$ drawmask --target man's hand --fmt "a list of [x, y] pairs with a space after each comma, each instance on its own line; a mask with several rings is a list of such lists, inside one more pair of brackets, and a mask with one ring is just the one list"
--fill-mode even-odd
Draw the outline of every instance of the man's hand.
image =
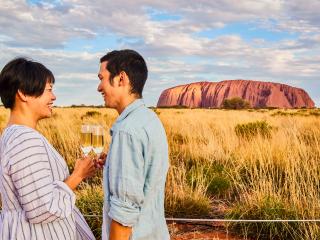
[[99, 156], [99, 157], [94, 160], [95, 166], [96, 168], [101, 169], [102, 169], [105, 164], [106, 159], [107, 155], [106, 153], [102, 152]]
[[110, 228], [110, 233], [109, 240], [129, 240], [129, 238], [131, 235], [132, 231], [132, 227], [128, 227], [124, 226], [117, 222], [113, 220], [112, 220]]

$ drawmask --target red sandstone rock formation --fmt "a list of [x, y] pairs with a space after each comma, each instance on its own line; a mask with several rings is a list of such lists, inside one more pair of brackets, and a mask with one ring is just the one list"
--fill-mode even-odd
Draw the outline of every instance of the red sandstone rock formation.
[[313, 101], [303, 89], [292, 87], [284, 84], [247, 80], [227, 80], [220, 82], [200, 82], [174, 87], [163, 91], [158, 101], [157, 107], [184, 106], [192, 108], [220, 108], [224, 99], [229, 99], [235, 97], [240, 97], [248, 101], [252, 107], [257, 108], [269, 107], [286, 108], [299, 108], [304, 107], [309, 108], [313, 108], [315, 105]]

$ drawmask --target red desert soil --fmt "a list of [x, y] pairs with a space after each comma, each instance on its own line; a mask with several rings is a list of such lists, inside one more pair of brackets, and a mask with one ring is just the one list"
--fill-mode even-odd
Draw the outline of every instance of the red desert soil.
[[171, 238], [171, 240], [243, 240], [243, 238], [239, 237], [232, 233], [228, 233], [225, 228], [222, 224], [216, 225], [218, 224], [210, 225], [211, 224], [203, 225], [186, 224], [169, 223], [168, 225], [170, 230]]

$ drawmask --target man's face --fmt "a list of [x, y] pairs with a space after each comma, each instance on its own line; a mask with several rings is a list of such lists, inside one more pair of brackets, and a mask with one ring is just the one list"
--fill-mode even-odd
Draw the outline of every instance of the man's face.
[[114, 85], [113, 83], [111, 86], [110, 79], [110, 72], [106, 69], [107, 63], [108, 62], [102, 62], [100, 65], [100, 70], [98, 74], [98, 78], [100, 79], [100, 82], [97, 89], [102, 95], [104, 99], [105, 105], [107, 107], [116, 108], [119, 100], [118, 98], [118, 94], [117, 87], [112, 85]]

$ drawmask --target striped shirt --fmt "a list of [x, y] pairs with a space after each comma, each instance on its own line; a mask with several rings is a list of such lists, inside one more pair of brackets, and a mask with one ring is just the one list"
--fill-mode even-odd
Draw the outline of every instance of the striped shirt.
[[4, 130], [0, 140], [0, 187], [2, 206], [0, 222], [0, 240], [15, 239], [36, 239], [57, 240], [64, 239], [68, 240], [81, 239], [95, 239], [90, 229], [85, 220], [75, 205], [75, 194], [63, 181], [69, 176], [69, 172], [66, 163], [59, 153], [52, 147], [45, 137], [35, 130], [26, 126], [16, 125], [11, 125]]

